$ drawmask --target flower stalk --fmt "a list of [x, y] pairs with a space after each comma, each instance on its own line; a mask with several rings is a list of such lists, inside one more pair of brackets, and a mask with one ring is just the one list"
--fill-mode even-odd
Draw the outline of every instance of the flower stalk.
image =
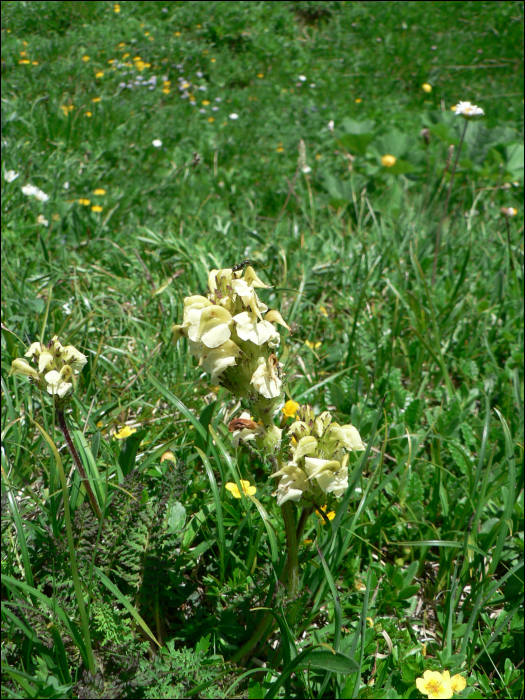
[[56, 412], [60, 429], [63, 435], [72, 458], [75, 465], [78, 470], [80, 477], [85, 488], [92, 507], [98, 519], [102, 520], [102, 514], [82, 463], [71, 437], [67, 423], [64, 410], [57, 407]]

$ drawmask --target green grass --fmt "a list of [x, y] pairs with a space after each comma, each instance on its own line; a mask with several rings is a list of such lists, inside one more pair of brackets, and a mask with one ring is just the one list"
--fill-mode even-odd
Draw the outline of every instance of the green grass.
[[[2, 2], [2, 170], [20, 173], [11, 184], [2, 177], [2, 697], [421, 697], [414, 682], [427, 669], [459, 673], [468, 680], [462, 697], [523, 697], [523, 59], [523, 8], [519, 2], [468, 2], [150, 2], [100, 2]], [[291, 602], [277, 579], [284, 564], [285, 534], [267, 463], [231, 446], [227, 425], [238, 405], [196, 369], [184, 341], [174, 345], [171, 326], [181, 322], [184, 296], [205, 293], [208, 269], [232, 266], [249, 257], [271, 288], [260, 293], [267, 306], [279, 309], [294, 333], [282, 332], [280, 352], [290, 397], [356, 426], [370, 450], [351, 463], [351, 485], [330, 526], [310, 515], [299, 551], [303, 595]], [[69, 414], [75, 443], [105, 516], [100, 529], [47, 401], [22, 379], [7, 377], [11, 363], [31, 341], [56, 335], [88, 355]], [[446, 166], [449, 145], [459, 146], [462, 124], [449, 108], [462, 99], [483, 106], [486, 117], [469, 125], [445, 213], [451, 166]], [[272, 634], [241, 666], [230, 663], [263, 616], [258, 607], [272, 607], [276, 618]], [[257, 486], [258, 508], [252, 501], [232, 499], [224, 484], [241, 476]], [[44, 204], [21, 193], [22, 185], [35, 184], [50, 197]], [[304, 139], [310, 174], [297, 171], [298, 143]], [[180, 97], [179, 78], [187, 79], [196, 104]], [[123, 442], [113, 437], [126, 424], [137, 430]], [[384, 154], [397, 156], [394, 169], [380, 165]], [[140, 77], [157, 85], [121, 87]], [[516, 207], [518, 215], [506, 220], [499, 208]], [[442, 235], [431, 284], [437, 232]], [[177, 462], [160, 459], [169, 449]], [[428, 146], [419, 133], [429, 128]]]

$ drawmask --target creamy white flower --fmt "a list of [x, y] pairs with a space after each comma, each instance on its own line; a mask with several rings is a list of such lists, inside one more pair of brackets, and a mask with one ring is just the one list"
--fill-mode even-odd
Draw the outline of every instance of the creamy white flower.
[[305, 469], [308, 476], [309, 480], [315, 479], [323, 492], [328, 493], [333, 493], [338, 497], [345, 491], [348, 486], [348, 471], [347, 467], [348, 461], [348, 455], [345, 455], [340, 463], [339, 461], [305, 457]]
[[212, 349], [218, 347], [225, 342], [231, 337], [231, 332], [230, 327], [232, 319], [231, 315], [224, 307], [213, 305], [203, 309], [200, 318], [200, 323], [195, 340], [202, 343], [207, 347]]
[[49, 351], [45, 350], [46, 351], [42, 352], [38, 358], [38, 362], [39, 372], [43, 372], [51, 366], [52, 366], [54, 361], [54, 357]]
[[237, 296], [241, 298], [244, 305], [249, 308], [262, 320], [261, 312], [267, 311], [267, 306], [259, 300], [253, 287], [247, 283], [246, 279], [235, 279], [231, 281], [231, 287]]
[[236, 364], [236, 359], [241, 352], [239, 347], [232, 341], [228, 340], [219, 347], [211, 349], [204, 346], [202, 352], [199, 364], [203, 367], [205, 371], [211, 374], [211, 381], [215, 382], [221, 373], [229, 367]]
[[456, 115], [460, 115], [466, 118], [485, 115], [483, 109], [468, 102], [461, 102], [461, 101], [457, 103], [455, 113]]
[[280, 476], [282, 477], [274, 494], [277, 498], [277, 504], [280, 506], [290, 500], [298, 502], [306, 491], [307, 493], [310, 489], [306, 475], [302, 469], [293, 464], [285, 465], [281, 470], [271, 475], [271, 478]]
[[83, 368], [87, 362], [87, 357], [73, 346], [69, 345], [62, 348], [62, 359], [71, 367], [73, 371], [77, 374], [82, 371]]
[[161, 140], [159, 139], [155, 139], [152, 141], [152, 145], [156, 148], [160, 148], [163, 144]]
[[312, 436], [305, 436], [300, 439], [296, 446], [292, 446], [293, 462], [298, 463], [300, 459], [307, 455], [311, 455], [315, 454], [318, 446], [318, 441]]
[[4, 175], [4, 179], [9, 183], [13, 182], [13, 181], [19, 177], [19, 173], [13, 170], [8, 170]]
[[252, 342], [260, 346], [272, 339], [278, 334], [272, 324], [265, 320], [258, 322], [255, 314], [248, 312], [242, 312], [233, 317], [236, 324], [236, 331], [239, 337], [243, 340]]
[[[73, 387], [72, 383], [67, 382], [67, 378], [71, 377], [71, 369], [66, 365], [60, 372], [53, 370], [47, 373], [44, 378], [47, 383], [47, 392], [52, 395], [57, 395], [62, 399]], [[69, 370], [69, 374], [66, 370]]]
[[259, 358], [259, 366], [252, 375], [251, 382], [259, 393], [266, 398], [271, 399], [279, 396], [281, 392], [281, 380], [277, 373], [278, 362], [274, 355], [270, 355], [267, 363], [263, 358]]
[[314, 425], [314, 430], [318, 437], [322, 437], [326, 429], [331, 423], [331, 415], [327, 410], [318, 416], [315, 420]]
[[18, 375], [31, 377], [35, 379], [39, 379], [39, 375], [36, 369], [35, 369], [25, 360], [21, 358], [13, 360], [11, 367], [10, 375]]
[[239, 117], [239, 115], [235, 113], [233, 113], [229, 115], [229, 118], [232, 120], [237, 120]]
[[328, 128], [331, 133], [333, 134], [334, 130], [334, 120], [330, 120], [328, 124]]
[[299, 75], [298, 78], [299, 81], [304, 82], [307, 80], [306, 76], [302, 75]]
[[39, 215], [37, 219], [37, 223], [42, 225], [48, 228], [49, 222], [43, 215]]
[[303, 165], [301, 168], [301, 171], [306, 174], [310, 173], [312, 169], [311, 168], [311, 167], [307, 165]]
[[28, 350], [25, 354], [24, 356], [27, 357], [32, 358], [36, 355], [37, 359], [40, 354], [40, 353], [44, 351], [45, 347], [42, 343], [38, 342], [33, 342], [30, 346]]
[[180, 330], [183, 334], [187, 335], [190, 340], [194, 342], [198, 342], [198, 333], [200, 325], [200, 320], [202, 312], [205, 308], [212, 306], [211, 302], [203, 296], [197, 295], [184, 298], [184, 306], [183, 323]]
[[357, 429], [351, 425], [339, 426], [338, 424], [331, 426], [329, 435], [331, 439], [336, 439], [345, 447], [353, 451], [361, 451], [367, 449], [363, 442]]
[[63, 185], [63, 188], [67, 190], [69, 189], [69, 182], [66, 181]]

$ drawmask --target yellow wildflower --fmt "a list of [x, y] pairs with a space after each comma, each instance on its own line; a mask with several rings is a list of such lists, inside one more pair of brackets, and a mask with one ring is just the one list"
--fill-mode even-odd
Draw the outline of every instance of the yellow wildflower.
[[92, 112], [88, 111], [85, 114], [86, 117], [90, 117], [92, 116]]
[[165, 86], [162, 90], [163, 94], [169, 94], [171, 91], [169, 87]]
[[209, 124], [210, 123], [213, 123], [215, 121], [214, 117], [211, 117], [211, 115], [208, 119]]
[[89, 206], [91, 203], [89, 199], [85, 198], [82, 198], [78, 200], [78, 203], [84, 206]]
[[319, 308], [319, 311], [326, 317], [328, 317], [328, 313], [326, 309], [322, 304]]
[[30, 64], [30, 61], [27, 59], [21, 59], [20, 61], [19, 59], [19, 64]]
[[101, 101], [101, 98], [99, 97], [94, 97], [96, 98], [92, 98], [92, 102], [97, 103]]
[[264, 74], [263, 73], [259, 73], [258, 72], [257, 77], [261, 79], [264, 78]]
[[39, 65], [39, 62], [37, 61], [32, 61], [31, 64], [37, 66], [35, 65]]
[[459, 674], [454, 675], [451, 679], [448, 671], [443, 672], [443, 677], [450, 680], [451, 687], [454, 694], [458, 694], [464, 690], [467, 684], [466, 679]]
[[215, 57], [214, 59], [213, 57], [211, 60], [212, 63], [215, 63], [216, 61]]
[[181, 36], [181, 32], [178, 31], [173, 34], [178, 37]]
[[124, 426], [124, 427], [120, 429], [118, 433], [115, 433], [114, 437], [119, 440], [124, 439], [136, 432], [136, 428], [131, 428], [128, 426]]
[[295, 417], [296, 413], [300, 406], [298, 403], [292, 400], [288, 400], [285, 405], [282, 409], [285, 418]]
[[203, 106], [208, 106], [210, 103], [210, 101], [208, 100], [203, 100], [202, 103]]
[[430, 93], [432, 91], [432, 87], [430, 84], [426, 83], [425, 82], [422, 86], [422, 90], [426, 93]]
[[27, 52], [25, 51], [21, 51], [20, 54], [20, 56], [25, 57], [27, 56]]
[[356, 98], [355, 100], [355, 104], [356, 103], [358, 104], [362, 102], [362, 99], [360, 98]]
[[124, 60], [130, 56], [130, 55], [129, 51], [128, 53], [123, 54], [122, 59]]
[[321, 340], [314, 343], [314, 342], [307, 340], [305, 340], [305, 345], [311, 349], [314, 350], [319, 348], [322, 344]]
[[99, 196], [105, 195], [106, 194], [106, 190], [102, 188], [98, 188], [94, 190], [93, 194]]
[[[326, 515], [326, 516], [330, 521], [334, 519], [336, 514], [335, 511], [331, 511], [327, 513], [326, 513], [327, 507], [326, 505], [322, 506], [320, 510], [322, 510]], [[318, 509], [316, 509], [316, 511], [320, 519], [324, 522], [325, 522], [323, 517]]]
[[285, 151], [284, 147], [282, 146], [278, 146], [276, 150], [279, 153], [281, 153]]
[[396, 160], [397, 160], [395, 156], [388, 154], [387, 154], [381, 157], [381, 164], [385, 167], [391, 167], [396, 164]]
[[114, 7], [114, 12], [116, 13], [120, 13], [121, 9], [120, 10], [120, 6], [119, 4], [115, 4]]
[[88, 62], [90, 59], [91, 58], [87, 55], [85, 55], [82, 57], [82, 61], [84, 62]]
[[449, 674], [447, 670], [442, 676], [441, 672], [426, 670], [422, 677], [416, 679], [416, 684], [417, 688], [422, 694], [426, 695], [430, 698], [438, 700], [447, 700], [453, 697], [453, 693]]
[[[241, 487], [244, 493], [248, 495], [254, 495], [257, 490], [255, 486], [251, 486], [249, 481], [240, 479]], [[228, 482], [225, 488], [230, 491], [233, 497], [239, 499], [241, 498], [241, 494], [237, 485], [232, 482]]]
[[161, 456], [161, 463], [167, 460], [176, 463], [176, 459], [173, 453], [174, 452], [172, 452], [168, 450]]
[[103, 211], [103, 207], [99, 205], [93, 205], [91, 208], [92, 211], [96, 213], [99, 213]]
[[95, 75], [96, 78], [102, 78], [104, 74], [104, 72], [102, 71], [98, 71]]

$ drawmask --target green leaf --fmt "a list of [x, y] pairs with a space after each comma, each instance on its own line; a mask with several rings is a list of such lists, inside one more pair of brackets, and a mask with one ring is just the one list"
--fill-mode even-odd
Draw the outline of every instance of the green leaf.
[[355, 152], [364, 155], [369, 144], [374, 140], [374, 133], [364, 133], [362, 134], [346, 134], [340, 137], [338, 140], [341, 144], [351, 152]]
[[137, 452], [141, 442], [147, 434], [148, 430], [144, 429], [129, 436], [125, 440], [119, 455], [119, 464], [122, 470], [124, 477], [128, 476], [135, 466], [135, 460]]

